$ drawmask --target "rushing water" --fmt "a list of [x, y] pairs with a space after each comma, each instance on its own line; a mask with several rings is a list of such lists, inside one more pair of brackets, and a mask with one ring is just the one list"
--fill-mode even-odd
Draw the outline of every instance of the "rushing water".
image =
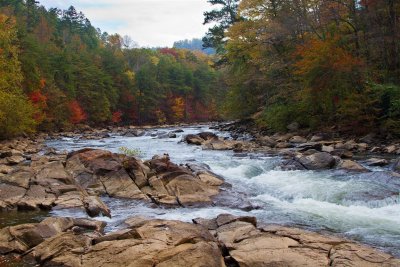
[[[118, 228], [125, 218], [135, 215], [189, 221], [197, 217], [212, 218], [222, 213], [256, 216], [261, 224], [278, 224], [296, 226], [317, 231], [326, 231], [350, 238], [382, 249], [400, 257], [400, 177], [394, 177], [385, 168], [374, 168], [372, 172], [360, 174], [351, 174], [333, 170], [327, 171], [283, 171], [279, 170], [280, 157], [252, 154], [239, 157], [231, 151], [206, 151], [198, 147], [179, 142], [184, 134], [211, 131], [205, 127], [188, 127], [174, 139], [159, 139], [148, 135], [141, 137], [130, 137], [114, 136], [100, 140], [83, 140], [67, 138], [60, 140], [49, 141], [48, 145], [60, 150], [74, 150], [85, 147], [91, 147], [105, 149], [115, 152], [122, 146], [140, 150], [142, 159], [148, 159], [157, 154], [168, 153], [172, 161], [176, 163], [194, 162], [207, 164], [212, 171], [224, 177], [227, 182], [232, 184], [231, 193], [244, 192], [247, 198], [257, 209], [246, 211], [219, 205], [203, 208], [177, 208], [171, 209], [157, 208], [135, 201], [106, 198], [104, 200], [112, 210], [113, 219], [100, 218], [108, 223], [107, 231]], [[56, 216], [65, 216], [86, 217], [81, 210], [55, 210], [50, 213]], [[170, 131], [175, 129], [160, 129], [158, 131]], [[228, 137], [226, 133], [216, 133]], [[158, 130], [149, 130], [154, 133]]]

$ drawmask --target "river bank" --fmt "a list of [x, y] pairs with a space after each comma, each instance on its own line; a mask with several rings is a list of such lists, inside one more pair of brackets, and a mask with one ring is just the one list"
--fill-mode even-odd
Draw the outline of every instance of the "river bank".
[[[124, 223], [129, 217], [137, 215], [147, 216], [151, 220], [181, 220], [188, 223], [199, 217], [211, 220], [223, 213], [232, 213], [239, 217], [257, 217], [259, 230], [250, 230], [257, 236], [271, 232], [263, 230], [272, 223], [322, 232], [339, 239], [339, 243], [355, 244], [346, 238], [369, 244], [392, 253], [397, 251], [398, 229], [398, 204], [396, 198], [399, 188], [398, 177], [393, 170], [396, 157], [388, 158], [385, 166], [371, 166], [364, 164], [365, 156], [360, 161], [356, 150], [350, 150], [353, 154], [352, 160], [364, 167], [365, 171], [344, 170], [336, 165], [337, 160], [349, 160], [327, 152], [335, 160], [335, 164], [330, 163], [322, 168], [293, 170], [285, 167], [288, 160], [300, 162], [302, 167], [309, 166], [298, 155], [308, 157], [322, 151], [317, 150], [329, 144], [309, 146], [309, 142], [297, 143], [290, 142], [292, 147], [286, 148], [270, 147], [258, 144], [254, 138], [243, 135], [236, 138], [228, 133], [213, 130], [204, 126], [153, 128], [138, 129], [134, 127], [98, 130], [75, 133], [63, 133], [52, 136], [43, 136], [35, 141], [23, 139], [2, 144], [2, 168], [6, 169], [0, 177], [3, 186], [22, 187], [20, 198], [3, 199], [3, 210], [47, 210], [48, 214], [27, 222], [31, 223], [50, 216], [79, 218], [111, 213], [112, 218], [100, 217], [95, 218], [107, 223], [104, 235], [126, 229]], [[124, 162], [124, 156], [100, 150], [84, 150], [77, 154], [68, 152], [88, 147], [110, 150], [118, 153], [121, 146], [139, 150], [144, 161], [137, 160]], [[234, 264], [240, 258], [233, 260], [231, 253], [226, 253], [227, 244], [223, 242], [221, 254], [227, 263]], [[380, 266], [385, 262], [389, 264], [392, 258], [386, 254], [374, 251], [381, 257]], [[273, 248], [267, 245], [262, 249], [275, 255], [285, 247]], [[184, 135], [194, 138], [199, 144], [186, 145]], [[235, 244], [254, 236], [236, 239]], [[339, 244], [329, 243], [329, 251]], [[208, 229], [215, 238], [215, 229]], [[329, 252], [323, 256], [332, 260]], [[16, 163], [18, 155], [24, 160]], [[368, 251], [362, 245], [359, 251]], [[269, 243], [263, 237], [262, 244]], [[313, 142], [332, 142], [332, 140], [318, 141]], [[363, 238], [358, 237], [360, 233], [364, 234]], [[152, 159], [157, 153], [160, 157]]]

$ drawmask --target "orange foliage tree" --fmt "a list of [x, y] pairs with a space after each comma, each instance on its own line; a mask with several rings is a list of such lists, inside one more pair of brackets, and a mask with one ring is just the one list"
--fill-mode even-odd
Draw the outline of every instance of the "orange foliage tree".
[[68, 105], [71, 114], [70, 118], [70, 122], [74, 124], [77, 124], [82, 122], [86, 120], [87, 118], [87, 116], [85, 112], [77, 100], [72, 100]]
[[311, 114], [327, 114], [329, 119], [333, 118], [341, 101], [354, 92], [362, 89], [364, 80], [363, 75], [363, 64], [362, 60], [354, 56], [345, 48], [341, 46], [340, 38], [336, 37], [330, 37], [324, 40], [318, 39], [310, 39], [304, 45], [298, 46], [295, 55], [298, 59], [295, 65], [295, 73], [304, 83], [304, 90], [300, 91], [299, 95], [305, 102]]

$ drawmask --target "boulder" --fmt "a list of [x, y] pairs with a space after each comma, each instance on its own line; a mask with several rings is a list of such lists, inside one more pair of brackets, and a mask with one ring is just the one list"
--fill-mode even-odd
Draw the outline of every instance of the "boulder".
[[324, 152], [319, 152], [311, 155], [305, 156], [304, 155], [296, 158], [306, 169], [313, 170], [318, 170], [329, 169], [333, 168], [336, 162], [333, 156], [328, 153]]
[[322, 147], [322, 144], [317, 142], [310, 142], [306, 143], [303, 143], [296, 147], [300, 150], [298, 151], [306, 151], [311, 149], [321, 151]]
[[162, 157], [154, 157], [145, 164], [155, 171], [155, 176], [149, 178], [149, 182], [150, 186], [148, 194], [152, 196], [153, 200], [161, 204], [189, 206], [198, 205], [211, 204], [211, 198], [219, 193], [219, 186], [224, 182], [211, 173], [192, 166], [194, 173], [191, 169], [178, 166], [169, 161], [169, 157], [165, 155]]
[[281, 169], [285, 171], [301, 170], [305, 170], [306, 169], [299, 161], [292, 159], [287, 160], [283, 161], [281, 165], [280, 166]]
[[294, 143], [306, 143], [307, 141], [307, 139], [303, 137], [299, 136], [294, 136], [290, 138], [289, 141], [289, 142]]
[[198, 136], [205, 140], [219, 139], [217, 138], [219, 137], [215, 134], [211, 132], [201, 132], [203, 133], [199, 133]]
[[82, 201], [85, 209], [87, 213], [90, 217], [96, 217], [100, 215], [106, 216], [111, 218], [111, 212], [110, 210], [102, 200], [97, 196], [83, 196]]
[[392, 145], [388, 146], [384, 148], [384, 152], [391, 154], [396, 152], [398, 149], [396, 145]]
[[332, 153], [335, 149], [334, 146], [330, 145], [331, 146], [327, 145], [323, 145], [321, 149], [322, 152]]
[[144, 130], [138, 129], [131, 129], [127, 131], [124, 135], [124, 136], [129, 137], [137, 137], [144, 136], [146, 132]]
[[257, 139], [257, 142], [261, 145], [271, 147], [275, 147], [277, 143], [274, 139], [268, 136], [262, 136]]
[[389, 164], [389, 163], [386, 159], [378, 158], [371, 158], [367, 160], [366, 159], [366, 164], [370, 166], [384, 166]]
[[202, 145], [203, 142], [205, 142], [205, 140], [199, 136], [198, 135], [190, 134], [185, 136], [184, 141], [188, 143], [189, 144], [198, 145]]
[[78, 184], [84, 189], [93, 188], [100, 192], [105, 191], [109, 196], [136, 199], [147, 199], [134, 182], [123, 165], [123, 158], [120, 157], [121, 155], [114, 154], [108, 151], [92, 149], [85, 149], [69, 154], [67, 158], [66, 168]]
[[230, 150], [234, 149], [237, 142], [233, 141], [225, 140], [214, 139], [210, 139], [206, 141], [205, 141], [202, 146], [203, 149], [218, 150]]
[[354, 161], [350, 160], [343, 160], [338, 164], [338, 168], [343, 169], [348, 171], [361, 172], [367, 172], [370, 171], [358, 163]]

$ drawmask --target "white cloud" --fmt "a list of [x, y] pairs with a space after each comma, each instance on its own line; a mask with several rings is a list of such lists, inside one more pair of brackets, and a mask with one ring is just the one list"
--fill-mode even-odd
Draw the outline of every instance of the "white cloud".
[[47, 7], [56, 7], [65, 9], [72, 5], [85, 14], [94, 26], [110, 33], [118, 33], [122, 35], [129, 35], [142, 46], [172, 46], [173, 42], [184, 39], [201, 38], [207, 30], [208, 26], [203, 26], [203, 12], [210, 9], [210, 6], [206, 0], [108, 0], [99, 0], [95, 1], [89, 0], [41, 0], [41, 4]]

